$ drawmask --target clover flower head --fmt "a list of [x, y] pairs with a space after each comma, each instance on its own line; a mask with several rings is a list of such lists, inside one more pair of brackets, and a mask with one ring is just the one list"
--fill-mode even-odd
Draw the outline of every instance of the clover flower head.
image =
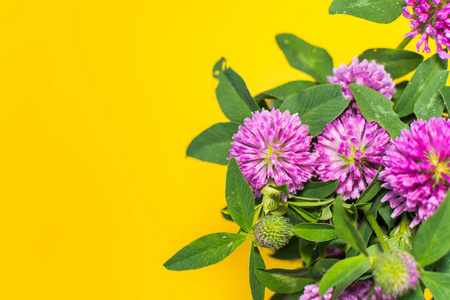
[[381, 161], [390, 138], [389, 133], [382, 128], [375, 122], [367, 122], [360, 113], [356, 112], [350, 108], [337, 119], [327, 126], [323, 133], [318, 136], [318, 141], [314, 148], [319, 155], [317, 162], [316, 171], [321, 181], [338, 180], [339, 182], [336, 192], [343, 195], [343, 200], [352, 199], [357, 199], [360, 195], [372, 181], [381, 165]]
[[317, 155], [309, 152], [311, 145], [312, 138], [309, 134], [309, 128], [302, 123], [297, 113], [292, 115], [288, 111], [280, 112], [277, 108], [270, 111], [263, 109], [261, 112], [257, 111], [252, 113], [252, 118], [244, 119], [244, 126], [240, 126], [238, 131], [233, 137], [234, 142], [231, 143], [230, 158], [234, 156], [245, 178], [257, 196], [261, 195], [261, 191], [267, 184], [272, 183], [279, 185], [288, 184], [290, 193], [303, 189], [303, 183], [311, 179], [313, 175], [315, 162]]
[[396, 91], [395, 84], [391, 77], [391, 75], [385, 71], [384, 66], [377, 64], [375, 60], [370, 61], [370, 62], [365, 59], [360, 63], [357, 56], [355, 56], [351, 64], [347, 66], [341, 62], [340, 68], [333, 68], [333, 76], [327, 76], [329, 83], [342, 85], [343, 95], [346, 99], [354, 100], [354, 97], [349, 88], [350, 83], [354, 83], [366, 86], [373, 89], [387, 97], [390, 100]]
[[376, 285], [380, 288], [383, 293], [395, 297], [403, 295], [408, 291], [414, 289], [418, 282], [419, 276], [417, 263], [412, 255], [407, 252], [399, 250], [393, 250], [384, 253], [377, 257], [374, 264], [374, 269], [373, 273]]
[[292, 226], [288, 218], [282, 216], [276, 215], [267, 215], [259, 220], [253, 227], [253, 236], [255, 240], [257, 246], [268, 248], [276, 250], [281, 248], [288, 243], [292, 236]]
[[429, 53], [430, 49], [428, 43], [428, 37], [434, 38], [437, 49], [437, 52], [441, 59], [449, 59], [450, 55], [443, 50], [442, 46], [450, 47], [450, 18], [448, 18], [450, 11], [450, 4], [448, 1], [438, 0], [404, 0], [408, 7], [403, 7], [403, 16], [410, 20], [409, 24], [412, 31], [406, 34], [405, 37], [414, 37], [420, 34], [420, 37], [416, 46], [418, 53], [423, 44], [423, 52]]
[[432, 215], [444, 198], [447, 190], [450, 186], [450, 121], [440, 116], [440, 118], [431, 118], [428, 122], [420, 119], [412, 122], [410, 131], [405, 129], [401, 131], [401, 135], [391, 142], [382, 163], [385, 168], [380, 174], [379, 179], [386, 182], [381, 186], [390, 190], [381, 201], [389, 201], [391, 206], [394, 210], [391, 216], [395, 218], [406, 211], [416, 214], [410, 226], [413, 227], [422, 222]]

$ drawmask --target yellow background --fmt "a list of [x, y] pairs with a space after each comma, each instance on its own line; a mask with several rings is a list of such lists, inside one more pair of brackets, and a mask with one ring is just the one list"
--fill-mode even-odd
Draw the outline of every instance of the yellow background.
[[[390, 25], [380, 25], [347, 16], [329, 16], [326, 11], [331, 1], [288, 0], [282, 1], [164, 1], [114, 0], [66, 1], [6, 0], [0, 2], [0, 138], [0, 220], [1, 236], [0, 259], [0, 299], [250, 299], [247, 265], [249, 245], [244, 245], [222, 263], [198, 271], [168, 272], [161, 265], [185, 244], [207, 233], [222, 231], [236, 232], [237, 226], [222, 219], [220, 209], [224, 207], [225, 168], [185, 157], [185, 148], [195, 136], [214, 123], [225, 120], [215, 99], [216, 82], [212, 75], [212, 66], [222, 55], [245, 80], [251, 93], [255, 94], [290, 80], [309, 78], [290, 67], [275, 43], [274, 35], [284, 32], [294, 33], [313, 44], [326, 48], [334, 59], [335, 67], [370, 47], [396, 47], [408, 29], [407, 20], [401, 19]], [[297, 267], [299, 263], [283, 263], [266, 258], [268, 267]]]

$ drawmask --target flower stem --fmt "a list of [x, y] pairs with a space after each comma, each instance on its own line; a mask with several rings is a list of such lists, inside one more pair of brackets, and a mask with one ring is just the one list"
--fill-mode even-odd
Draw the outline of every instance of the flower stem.
[[411, 37], [405, 37], [402, 41], [397, 48], [398, 49], [404, 49], [407, 45], [412, 39]]
[[364, 213], [368, 221], [375, 233], [379, 240], [382, 247], [383, 247], [384, 251], [390, 251], [390, 248], [385, 239], [385, 236], [380, 227], [376, 221], [370, 210], [365, 210]]

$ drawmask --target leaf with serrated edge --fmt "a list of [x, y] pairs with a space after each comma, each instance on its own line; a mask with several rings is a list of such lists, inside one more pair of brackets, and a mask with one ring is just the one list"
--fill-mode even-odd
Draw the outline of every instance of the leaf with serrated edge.
[[370, 261], [367, 257], [363, 256], [355, 256], [357, 257], [352, 257], [341, 260], [332, 266], [325, 274], [321, 280], [319, 286], [319, 294], [322, 296], [331, 288], [341, 283], [345, 283], [347, 287], [349, 285], [363, 274], [370, 269]]
[[436, 76], [429, 81], [427, 87], [424, 91], [418, 98], [415, 104], [414, 108], [414, 112], [418, 119], [428, 120], [432, 117], [440, 117], [444, 109], [444, 103], [439, 92], [439, 89], [444, 86], [447, 80], [449, 72], [447, 71], [443, 71], [436, 74]]
[[396, 0], [369, 0], [371, 1], [363, 0], [334, 0], [329, 9], [329, 14], [346, 14], [374, 22], [386, 24], [395, 21], [402, 13], [402, 7], [406, 5], [402, 1]]
[[339, 195], [336, 199], [333, 208], [333, 221], [335, 228], [336, 233], [347, 243], [354, 248], [363, 254], [367, 255], [365, 244], [361, 236], [356, 227], [351, 224], [349, 220], [347, 220], [344, 209], [342, 201], [342, 195]]
[[261, 93], [253, 98], [257, 100], [264, 99], [275, 99], [284, 100], [308, 88], [312, 87], [316, 85], [316, 83], [309, 81], [292, 81], [270, 90]]
[[361, 85], [354, 84], [350, 84], [349, 87], [354, 96], [359, 108], [361, 111], [365, 119], [370, 122], [375, 121], [384, 129], [390, 133], [392, 139], [399, 136], [402, 129], [407, 128], [407, 125], [402, 122], [397, 114], [393, 111], [392, 107], [393, 103], [383, 95], [372, 89]]
[[257, 247], [254, 247], [254, 242], [251, 243], [249, 266], [249, 270], [250, 286], [253, 300], [264, 300], [265, 291], [265, 287], [259, 281], [256, 277], [255, 272], [255, 268], [265, 268], [265, 264], [263, 259]]
[[304, 184], [304, 189], [298, 192], [297, 196], [299, 197], [314, 198], [322, 199], [328, 196], [333, 193], [336, 189], [338, 185], [338, 180], [334, 180], [330, 181], [323, 182], [319, 181], [311, 181]]
[[417, 262], [422, 266], [426, 266], [431, 264], [439, 259], [447, 253], [450, 249], [450, 193], [447, 193], [447, 195], [436, 210], [435, 213], [426, 220], [420, 225], [413, 243], [413, 254]]
[[420, 274], [420, 278], [424, 284], [430, 291], [433, 295], [433, 300], [446, 300], [450, 299], [450, 275], [441, 273], [429, 272], [423, 272]]
[[213, 233], [201, 237], [184, 247], [163, 264], [168, 270], [181, 271], [199, 269], [219, 262], [228, 256], [247, 239], [247, 236], [241, 234], [227, 233]]
[[314, 136], [320, 134], [326, 126], [342, 113], [350, 101], [342, 96], [342, 88], [340, 85], [330, 84], [321, 85], [307, 89], [292, 97], [286, 99], [280, 107], [281, 112], [288, 110], [291, 114], [298, 113], [299, 116], [303, 123], [309, 126], [310, 134]]
[[415, 52], [408, 51], [399, 49], [394, 49], [378, 48], [376, 49], [369, 49], [365, 51], [359, 56], [359, 60], [367, 59], [368, 61], [375, 60], [377, 64], [382, 65], [385, 67], [386, 72], [390, 74], [392, 79], [399, 78], [407, 74], [415, 69], [423, 60], [423, 56]]
[[293, 270], [275, 269], [266, 270], [262, 269], [257, 269], [255, 273], [259, 281], [265, 286], [272, 291], [282, 293], [292, 293], [297, 292], [303, 289], [305, 285], [316, 283], [312, 276], [312, 270], [308, 268], [302, 268], [300, 269]]
[[275, 37], [278, 45], [285, 55], [290, 65], [295, 68], [309, 75], [321, 84], [328, 83], [326, 76], [328, 75], [332, 75], [333, 61], [331, 57], [325, 49], [318, 47], [312, 45], [292, 34], [280, 34]]
[[227, 123], [219, 123], [212, 126], [204, 131], [193, 140], [188, 147], [186, 154], [191, 157], [204, 161], [210, 162], [222, 165], [227, 165], [228, 161], [227, 159], [230, 155], [229, 150], [231, 147], [231, 142], [233, 142], [232, 136], [239, 130], [239, 124], [229, 122]]
[[233, 219], [245, 232], [249, 233], [252, 227], [255, 207], [255, 203], [253, 194], [238, 165], [234, 157], [229, 161], [226, 178], [226, 200], [229, 213]]
[[420, 64], [417, 68], [415, 72], [404, 91], [402, 95], [394, 107], [394, 111], [400, 116], [398, 117], [404, 117], [413, 113], [414, 107], [417, 100], [420, 96], [426, 89], [431, 79], [439, 72], [447, 70], [447, 66], [448, 64], [447, 60], [441, 60], [437, 54], [436, 54], [431, 57]]
[[306, 240], [314, 242], [323, 242], [338, 238], [333, 226], [329, 224], [320, 224], [302, 223], [298, 224], [292, 228], [293, 232], [298, 236]]
[[450, 112], [449, 108], [450, 100], [450, 86], [445, 86], [441, 88], [440, 87], [439, 91], [441, 94], [443, 98], [445, 106], [447, 110], [447, 112]]
[[250, 94], [244, 81], [234, 70], [226, 67], [226, 60], [223, 58], [215, 64], [213, 71], [213, 76], [220, 81], [216, 89], [216, 96], [222, 111], [229, 120], [238, 123], [242, 123], [246, 117], [251, 117], [252, 112], [259, 110], [259, 108]]

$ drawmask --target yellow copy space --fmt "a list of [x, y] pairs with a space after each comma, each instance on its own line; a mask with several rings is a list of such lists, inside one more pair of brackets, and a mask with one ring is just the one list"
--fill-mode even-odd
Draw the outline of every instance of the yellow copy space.
[[[222, 55], [246, 81], [252, 95], [291, 80], [308, 79], [306, 75], [290, 68], [274, 40], [276, 33], [289, 32], [328, 50], [333, 57], [336, 66], [371, 47], [395, 47], [408, 29], [406, 20], [401, 19], [390, 25], [380, 25], [347, 16], [328, 16], [329, 1], [288, 0], [284, 1], [202, 1], [98, 0], [58, 1], [12, 0], [0, 2], [0, 192], [1, 198], [0, 299], [216, 299], [251, 299], [248, 284], [248, 244], [241, 247], [224, 262], [198, 271], [178, 272], [165, 271], [162, 264], [185, 244], [207, 233], [224, 231], [236, 232], [237, 226], [222, 219], [220, 209], [224, 207], [225, 168], [185, 157], [185, 150], [190, 140], [212, 124], [226, 120], [216, 103], [214, 90], [217, 83], [211, 75], [212, 66]], [[268, 267], [296, 268], [300, 263], [278, 262], [265, 256]]]

